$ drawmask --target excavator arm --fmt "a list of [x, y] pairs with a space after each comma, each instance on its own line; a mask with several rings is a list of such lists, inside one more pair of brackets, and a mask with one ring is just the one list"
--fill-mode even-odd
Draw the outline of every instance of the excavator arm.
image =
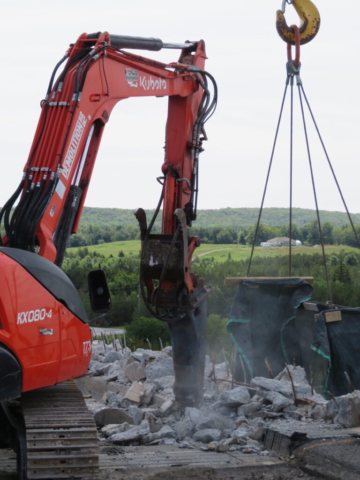
[[[170, 312], [169, 308], [194, 308], [200, 303], [193, 293], [199, 285], [198, 279], [190, 273], [192, 253], [199, 244], [198, 237], [188, 237], [188, 228], [196, 217], [198, 182], [198, 162], [202, 141], [205, 137], [204, 124], [216, 107], [216, 85], [213, 79], [204, 69], [206, 56], [204, 41], [181, 44], [164, 44], [160, 39], [119, 36], [106, 33], [82, 34], [75, 44], [71, 45], [63, 59], [56, 66], [45, 98], [41, 103], [41, 114], [35, 136], [19, 187], [0, 212], [0, 220], [5, 230], [1, 245], [35, 252], [59, 266], [62, 262], [69, 235], [77, 231], [92, 173], [104, 128], [116, 103], [129, 97], [168, 96], [168, 115], [166, 129], [165, 156], [160, 181], [163, 185], [158, 211], [162, 207], [162, 232], [158, 236], [151, 234], [152, 221], [148, 229], [144, 210], [135, 213], [140, 223], [142, 238], [141, 279], [144, 299], [154, 316], [165, 319], [178, 317], [178, 313]], [[157, 50], [164, 48], [182, 48], [179, 62], [166, 64], [127, 52], [122, 48]], [[210, 99], [209, 81], [215, 86], [215, 97]], [[63, 61], [67, 62], [55, 81], [56, 72]], [[20, 199], [12, 215], [12, 210], [19, 195]]]

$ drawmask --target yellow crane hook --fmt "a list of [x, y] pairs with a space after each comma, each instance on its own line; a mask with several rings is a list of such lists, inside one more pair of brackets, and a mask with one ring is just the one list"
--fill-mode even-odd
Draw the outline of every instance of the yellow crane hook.
[[314, 4], [309, 0], [283, 0], [282, 9], [277, 11], [276, 16], [276, 27], [280, 37], [288, 44], [295, 45], [295, 34], [292, 28], [287, 25], [284, 15], [285, 11], [286, 3], [292, 4], [300, 17], [301, 23], [299, 27], [300, 35], [300, 44], [302, 45], [308, 43], [315, 37], [319, 30], [320, 26], [320, 15], [318, 10]]

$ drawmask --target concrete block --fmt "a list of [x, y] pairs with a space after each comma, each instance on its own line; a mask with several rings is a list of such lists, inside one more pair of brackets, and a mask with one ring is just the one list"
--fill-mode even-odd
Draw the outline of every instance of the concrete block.
[[127, 408], [127, 413], [133, 420], [133, 424], [138, 425], [140, 424], [144, 417], [144, 414], [142, 410], [135, 405], [132, 405]]
[[119, 394], [109, 391], [104, 395], [104, 399], [108, 404], [112, 406], [117, 407], [121, 406], [123, 399], [123, 395], [119, 393]]
[[167, 400], [161, 405], [160, 410], [161, 411], [163, 415], [168, 415], [172, 410], [174, 406], [174, 401], [170, 399], [168, 400]]
[[143, 409], [144, 414], [144, 418], [148, 421], [150, 430], [150, 433], [157, 433], [163, 426], [162, 419], [150, 412], [144, 412], [144, 410]]
[[184, 438], [192, 437], [193, 434], [195, 429], [195, 424], [185, 417], [184, 419], [180, 420], [174, 424], [174, 429], [176, 433], [177, 439], [182, 440], [186, 439]]
[[119, 424], [112, 424], [104, 426], [101, 430], [102, 433], [107, 437], [111, 436], [115, 434], [122, 433], [132, 428], [133, 426], [126, 422], [125, 423]]
[[176, 435], [175, 431], [169, 426], [167, 425], [163, 427], [156, 433], [151, 433], [143, 437], [143, 442], [146, 443], [150, 443], [158, 440], [167, 438], [168, 439], [176, 439]]
[[124, 445], [128, 444], [132, 442], [138, 442], [142, 440], [142, 437], [149, 434], [149, 425], [145, 419], [141, 424], [130, 429], [125, 432], [119, 433], [112, 435], [108, 438], [108, 441], [120, 445]]
[[109, 372], [110, 368], [113, 365], [110, 363], [106, 363], [108, 364], [101, 364], [96, 366], [94, 371], [93, 374], [95, 376], [100, 376], [105, 375]]
[[[306, 373], [303, 367], [299, 366], [287, 365], [294, 383], [300, 384], [303, 383], [308, 383], [307, 376], [306, 378]], [[290, 382], [290, 378], [289, 377], [287, 368], [286, 367], [283, 371], [278, 374], [275, 378], [275, 380], [286, 381]]]
[[129, 388], [116, 382], [108, 382], [104, 381], [102, 377], [93, 377], [85, 376], [75, 380], [76, 383], [81, 392], [85, 395], [91, 395], [95, 399], [101, 401], [103, 397], [108, 391], [112, 391], [116, 393], [120, 393], [124, 395]]
[[338, 404], [339, 411], [334, 420], [334, 423], [338, 423], [346, 428], [351, 428], [360, 426], [360, 391], [355, 391], [350, 394], [335, 398]]
[[124, 400], [129, 400], [129, 401], [139, 405], [143, 396], [145, 392], [145, 388], [139, 383], [135, 380], [124, 396]]
[[145, 371], [143, 367], [140, 362], [136, 361], [135, 361], [126, 366], [124, 370], [124, 372], [125, 376], [132, 382], [144, 380], [146, 377]]
[[[256, 377], [251, 380], [251, 385], [258, 387], [265, 390], [277, 392], [284, 396], [288, 398], [293, 398], [293, 392], [292, 385], [290, 381], [282, 380], [270, 379], [262, 377]], [[311, 386], [307, 383], [307, 379], [306, 382], [300, 383], [294, 382], [295, 393], [297, 398], [308, 398], [312, 396]]]
[[206, 444], [211, 442], [214, 441], [219, 441], [221, 437], [221, 431], [216, 429], [204, 429], [196, 432], [193, 436], [193, 440], [201, 442]]
[[174, 386], [175, 379], [174, 375], [166, 375], [166, 376], [159, 378], [155, 379], [154, 382], [157, 386], [159, 390], [169, 389], [173, 389], [173, 384]]
[[147, 365], [145, 369], [146, 377], [148, 381], [153, 381], [162, 377], [169, 375], [174, 375], [173, 362], [172, 358], [167, 356], [159, 357], [152, 362]]
[[278, 392], [265, 390], [259, 390], [257, 395], [260, 395], [265, 399], [271, 402], [272, 404], [272, 411], [277, 412], [281, 411], [282, 409], [291, 405], [294, 404], [294, 400], [286, 397]]
[[106, 407], [99, 411], [94, 414], [94, 418], [97, 426], [102, 427], [109, 424], [121, 424], [125, 422], [132, 424], [133, 420], [123, 409], [109, 408]]
[[113, 363], [121, 359], [122, 356], [121, 353], [115, 350], [112, 350], [105, 355], [104, 359], [104, 363]]
[[155, 393], [156, 393], [157, 389], [157, 385], [153, 383], [145, 383], [144, 386], [145, 388], [145, 392], [142, 398], [141, 402], [141, 406], [148, 406], [151, 402]]
[[166, 400], [162, 395], [155, 393], [153, 396], [152, 400], [150, 404], [156, 406], [160, 408], [161, 406]]
[[246, 416], [256, 412], [260, 410], [263, 406], [263, 404], [259, 402], [252, 402], [245, 405], [240, 406], [237, 411], [237, 415], [239, 416], [244, 415]]
[[221, 394], [221, 401], [224, 406], [233, 408], [242, 405], [246, 404], [250, 402], [250, 396], [249, 392], [247, 388], [243, 386], [239, 386], [231, 390], [226, 391]]

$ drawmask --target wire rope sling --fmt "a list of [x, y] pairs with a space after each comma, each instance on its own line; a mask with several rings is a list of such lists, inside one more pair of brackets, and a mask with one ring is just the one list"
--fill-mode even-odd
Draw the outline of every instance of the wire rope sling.
[[[360, 389], [360, 366], [356, 369], [355, 364], [360, 365], [360, 352], [358, 348], [360, 337], [360, 310], [334, 304], [325, 251], [324, 238], [320, 215], [309, 136], [309, 130], [306, 120], [306, 109], [311, 119], [342, 201], [355, 237], [360, 247], [357, 233], [305, 91], [300, 74], [301, 67], [300, 58], [301, 46], [311, 41], [320, 29], [320, 15], [315, 5], [309, 0], [283, 0], [282, 9], [277, 12], [276, 27], [280, 36], [287, 44], [286, 82], [268, 168], [246, 275], [245, 277], [225, 278], [225, 285], [239, 285], [231, 310], [227, 328], [236, 348], [235, 380], [247, 382], [255, 376], [275, 376], [284, 369], [285, 364], [295, 364], [303, 366], [307, 372], [308, 377], [312, 376], [314, 358], [323, 360], [322, 368], [324, 373], [319, 383], [325, 392], [330, 391], [336, 395], [346, 393], [355, 386]], [[290, 90], [289, 187], [289, 234], [288, 277], [251, 277], [250, 272], [262, 214], [286, 100]], [[297, 86], [302, 124], [313, 193], [327, 289], [328, 303], [311, 302], [313, 277], [293, 277], [292, 255], [295, 242], [292, 238], [293, 218], [294, 115], [294, 86]], [[300, 27], [294, 25], [288, 26], [285, 19], [286, 4], [292, 4], [301, 19]], [[345, 345], [336, 339], [347, 337], [347, 341]], [[292, 54], [292, 47], [295, 47], [295, 59]], [[308, 310], [308, 314], [302, 317], [304, 310]], [[297, 317], [302, 318], [302, 322], [296, 321]]]

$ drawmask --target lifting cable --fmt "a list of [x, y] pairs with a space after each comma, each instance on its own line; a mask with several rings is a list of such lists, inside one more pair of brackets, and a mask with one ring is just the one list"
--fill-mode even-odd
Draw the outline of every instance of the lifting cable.
[[[360, 241], [337, 178], [313, 113], [303, 87], [302, 81], [300, 77], [300, 45], [310, 40], [304, 40], [304, 35], [298, 27], [294, 25], [287, 29], [292, 32], [293, 40], [286, 38], [284, 34], [285, 28], [282, 24], [278, 29], [280, 35], [287, 43], [287, 51], [288, 61], [286, 65], [287, 71], [287, 76], [285, 89], [282, 101], [271, 154], [263, 193], [254, 235], [250, 257], [246, 276], [249, 276], [253, 258], [254, 250], [258, 233], [272, 166], [287, 93], [290, 84], [290, 150], [289, 154], [290, 162], [290, 181], [289, 230], [289, 276], [292, 277], [292, 230], [293, 188], [293, 143], [294, 127], [293, 123], [294, 107], [293, 89], [295, 80], [298, 88], [300, 107], [307, 153], [316, 212], [319, 234], [328, 293], [329, 303], [333, 306], [331, 287], [326, 260], [323, 231], [322, 230], [316, 187], [306, 121], [305, 117], [304, 102], [307, 107], [327, 161], [345, 209], [355, 237], [360, 248]], [[295, 0], [283, 0], [283, 6], [282, 13], [284, 13], [286, 3], [295, 3]], [[292, 59], [291, 45], [295, 44], [295, 60]], [[319, 27], [320, 21], [318, 17], [317, 30], [311, 34], [315, 36]], [[299, 8], [300, 1], [298, 0], [295, 6]]]

